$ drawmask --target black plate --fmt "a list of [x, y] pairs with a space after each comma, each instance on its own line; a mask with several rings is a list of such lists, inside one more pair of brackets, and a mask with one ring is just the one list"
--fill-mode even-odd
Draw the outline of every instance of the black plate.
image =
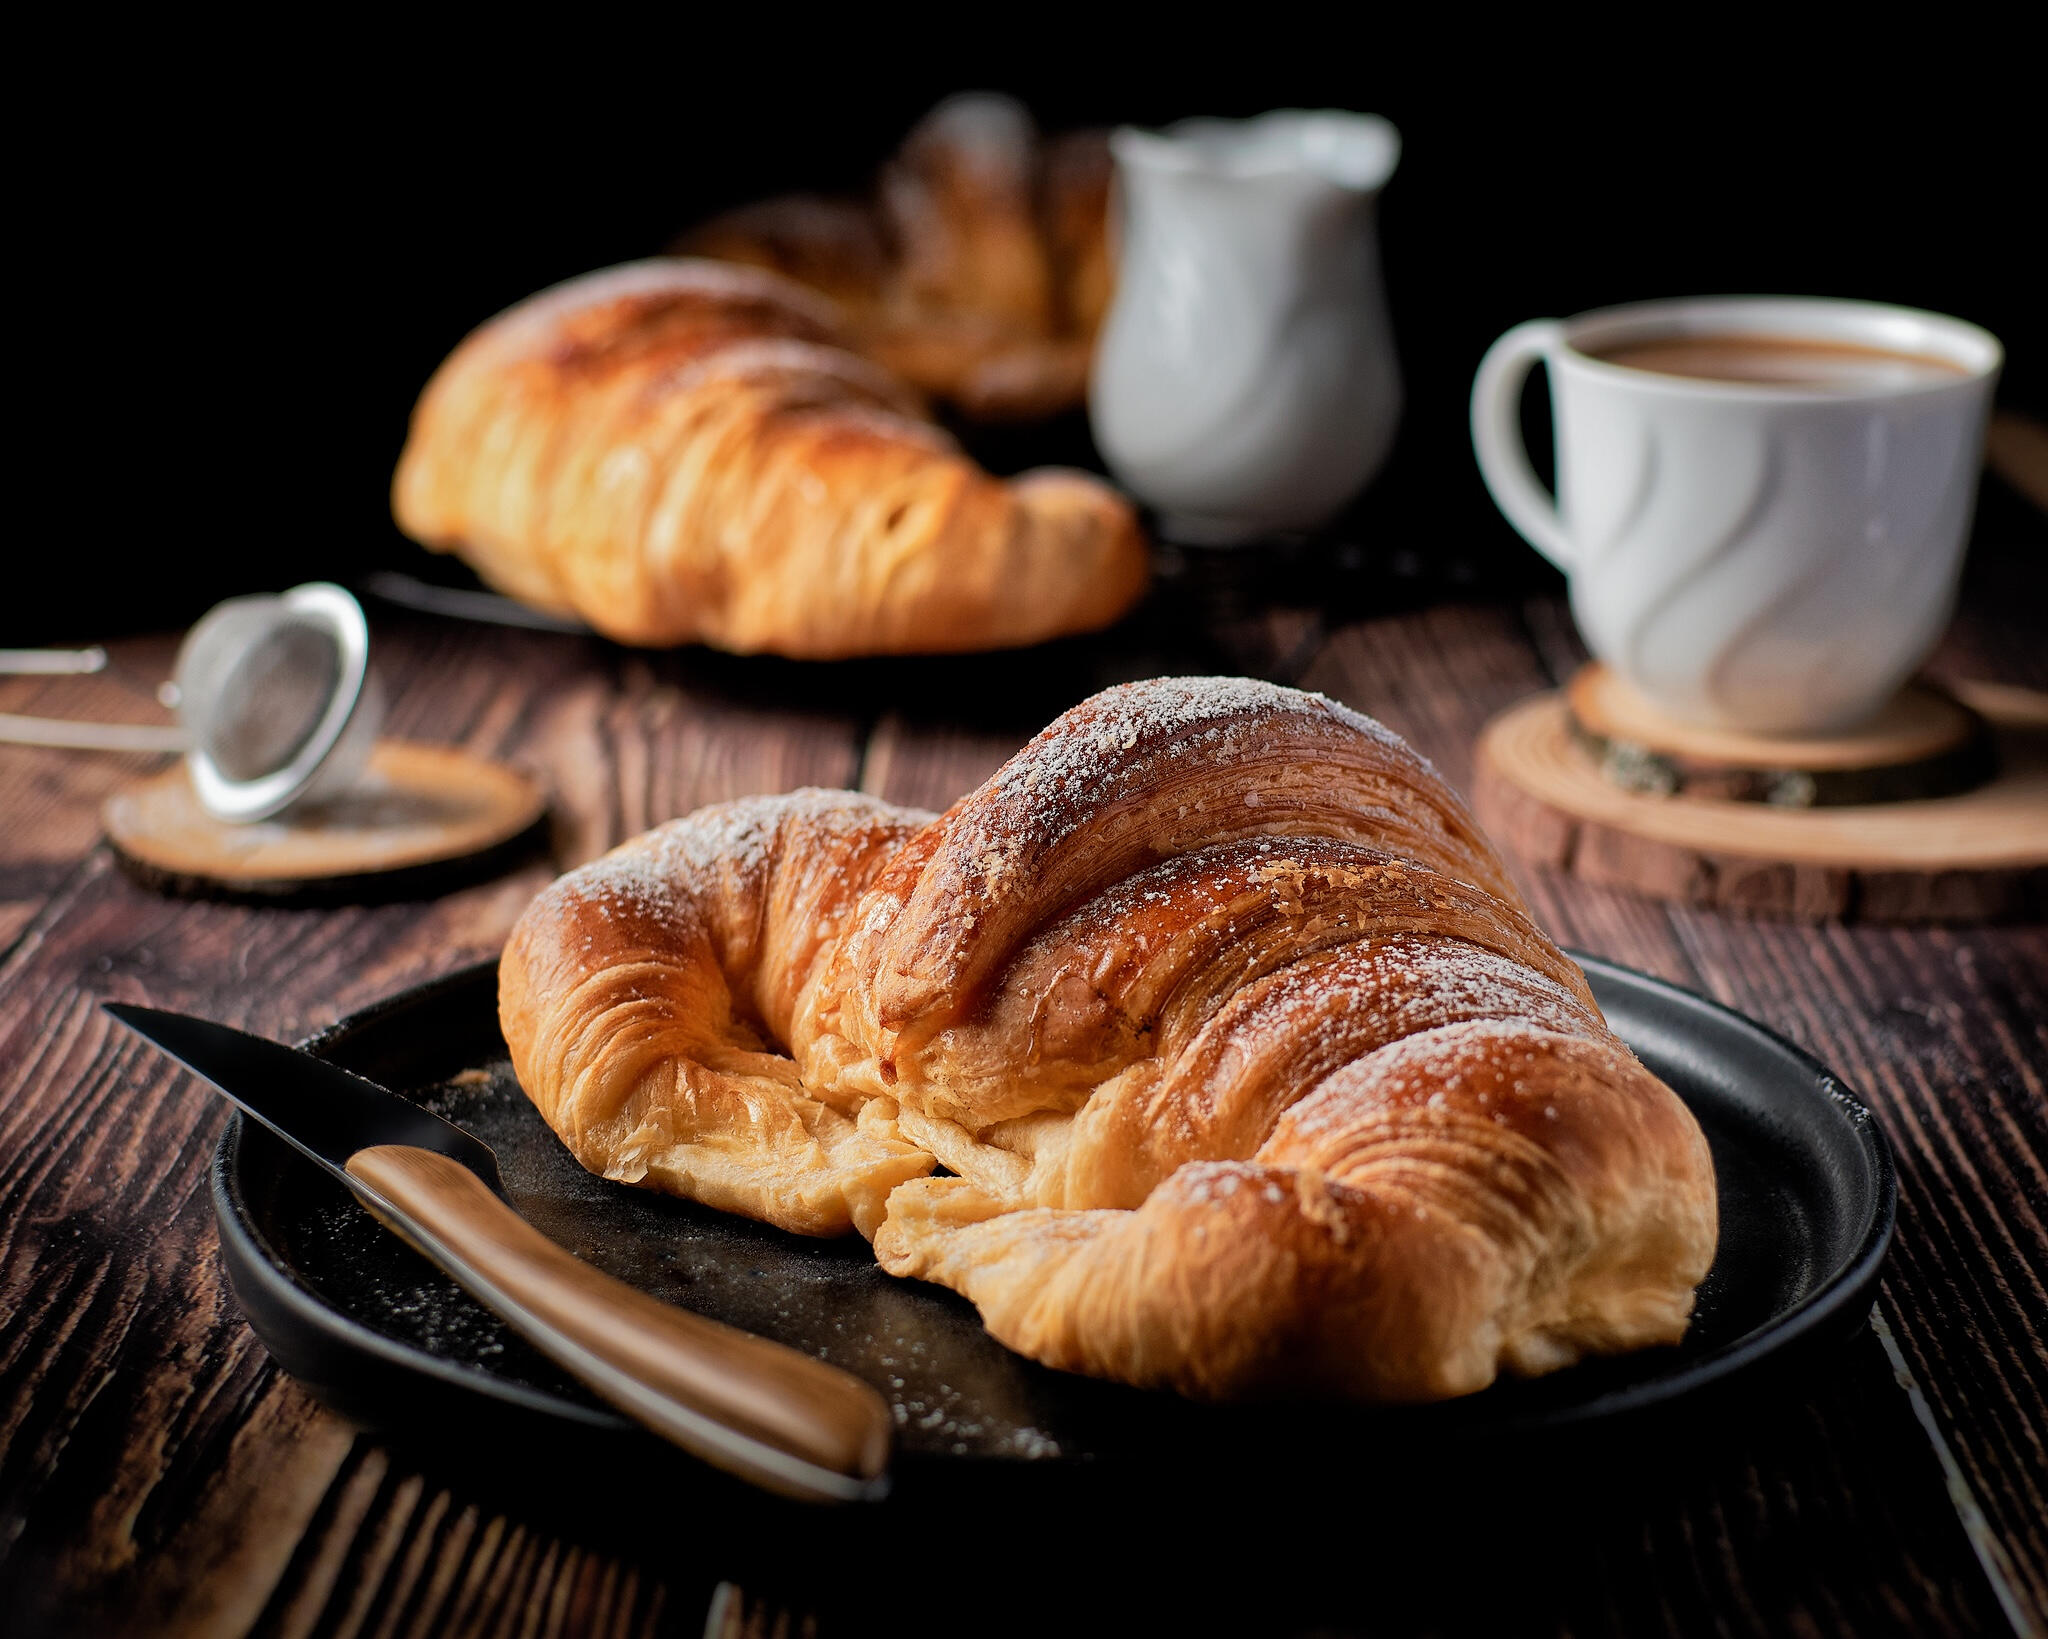
[[[885, 1276], [859, 1237], [821, 1243], [590, 1175], [573, 1161], [516, 1088], [495, 1018], [495, 964], [482, 964], [354, 1015], [308, 1043], [311, 1050], [416, 1098], [492, 1145], [513, 1203], [535, 1225], [584, 1259], [659, 1297], [829, 1359], [867, 1379], [890, 1400], [899, 1424], [899, 1469], [958, 1468], [965, 1462], [1047, 1465], [1224, 1449], [1329, 1449], [1332, 1440], [1534, 1433], [1664, 1407], [1860, 1324], [1870, 1305], [1895, 1214], [1891, 1153], [1866, 1108], [1814, 1059], [1742, 1016], [1652, 978], [1579, 956], [1611, 1025], [1693, 1110], [1711, 1142], [1721, 1199], [1721, 1243], [1685, 1343], [1496, 1387], [1463, 1400], [1422, 1408], [1210, 1407], [1044, 1369], [993, 1342], [967, 1303], [945, 1289]], [[229, 1274], [256, 1332], [284, 1367], [345, 1412], [376, 1426], [460, 1425], [587, 1444], [643, 1439], [369, 1217], [337, 1182], [259, 1126], [231, 1119], [216, 1155], [212, 1186]]]

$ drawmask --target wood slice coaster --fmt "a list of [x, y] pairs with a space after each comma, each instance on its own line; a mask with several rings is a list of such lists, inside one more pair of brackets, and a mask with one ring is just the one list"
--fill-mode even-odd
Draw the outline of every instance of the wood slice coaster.
[[385, 739], [378, 743], [355, 790], [274, 820], [238, 826], [217, 820], [202, 808], [182, 763], [107, 800], [101, 813], [107, 836], [124, 868], [151, 887], [192, 895], [309, 901], [423, 896], [495, 873], [530, 850], [543, 836], [547, 802], [540, 784], [518, 771], [452, 748]]
[[1842, 918], [1897, 922], [1970, 921], [2037, 913], [2048, 904], [2048, 694], [2001, 685], [1959, 684], [1954, 692], [1987, 727], [1998, 771], [1988, 781], [1956, 794], [1917, 800], [1802, 807], [1718, 798], [1688, 790], [1659, 795], [1625, 788], [1604, 775], [1564, 693], [1550, 692], [1519, 703], [1492, 719], [1476, 747], [1475, 809], [1494, 840], [1513, 852], [1587, 880], [1701, 906], [1809, 919]]
[[1853, 732], [1827, 737], [1778, 737], [1690, 726], [1669, 720], [1603, 663], [1584, 666], [1564, 690], [1573, 724], [1607, 780], [1625, 788], [1661, 796], [1681, 793], [1733, 801], [1762, 801], [1789, 807], [1844, 806], [1948, 796], [1986, 782], [1997, 769], [1989, 729], [1982, 716], [1930, 682], [1909, 683], [1876, 718]]

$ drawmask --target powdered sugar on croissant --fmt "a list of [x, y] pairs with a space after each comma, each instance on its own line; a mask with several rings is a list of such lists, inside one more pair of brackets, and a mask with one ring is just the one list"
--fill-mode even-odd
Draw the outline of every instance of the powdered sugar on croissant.
[[849, 793], [806, 792], [700, 810], [561, 880], [521, 918], [501, 966], [501, 1011], [521, 1083], [585, 1165], [815, 1235], [859, 1228], [887, 1268], [961, 1290], [1005, 1343], [1054, 1366], [1219, 1399], [1295, 1390], [1371, 1400], [1427, 1400], [1682, 1336], [1716, 1243], [1716, 1197], [1705, 1140], [1684, 1106], [1611, 1035], [1577, 969], [1535, 926], [1461, 802], [1397, 736], [1321, 697], [1239, 679], [1168, 679], [1111, 689], [1061, 717], [979, 790], [937, 819]]

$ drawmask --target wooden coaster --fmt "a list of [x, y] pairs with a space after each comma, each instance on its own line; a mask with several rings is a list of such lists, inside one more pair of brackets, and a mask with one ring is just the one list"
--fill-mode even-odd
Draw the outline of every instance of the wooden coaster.
[[238, 826], [217, 820], [202, 808], [182, 763], [109, 799], [101, 812], [108, 837], [124, 867], [149, 885], [176, 892], [241, 897], [312, 899], [384, 898], [437, 891], [491, 873], [538, 841], [548, 804], [538, 783], [513, 769], [446, 747], [383, 739], [355, 790], [273, 821]]
[[1906, 685], [1874, 720], [1849, 733], [1826, 737], [1787, 738], [1694, 727], [1666, 718], [1607, 666], [1598, 662], [1583, 667], [1564, 690], [1573, 723], [1606, 778], [1621, 787], [1660, 796], [1683, 794], [1733, 801], [1762, 801], [1789, 807], [1842, 806], [1942, 797], [1965, 791], [1992, 778], [1996, 767], [1988, 725], [1981, 716], [1935, 685], [1919, 681]]
[[1475, 808], [1494, 840], [1517, 854], [1591, 881], [1697, 905], [1819, 920], [1833, 917], [1896, 922], [1970, 921], [2029, 913], [2048, 903], [2048, 694], [2000, 685], [1957, 685], [1960, 701], [1987, 725], [1997, 766], [1995, 777], [1965, 792], [1923, 800], [1801, 807], [1722, 799], [1684, 790], [1662, 796], [1625, 788], [1604, 775], [1563, 693], [1546, 693], [1513, 706], [1486, 725], [1476, 746]]

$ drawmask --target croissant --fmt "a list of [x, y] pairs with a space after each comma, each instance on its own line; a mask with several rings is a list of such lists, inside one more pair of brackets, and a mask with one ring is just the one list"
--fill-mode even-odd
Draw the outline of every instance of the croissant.
[[858, 1229], [890, 1272], [946, 1284], [973, 1300], [996, 1338], [1048, 1365], [1216, 1400], [1294, 1392], [1376, 1401], [1427, 1401], [1682, 1336], [1716, 1245], [1716, 1192], [1706, 1142], [1684, 1105], [1609, 1032], [1580, 971], [1541, 933], [1462, 803], [1421, 758], [1385, 728], [1326, 699], [1244, 679], [1168, 679], [1113, 688], [1065, 714], [942, 818], [824, 790], [724, 804], [669, 824], [556, 882], [519, 920], [500, 964], [501, 1018], [521, 1085], [585, 1167], [815, 1235]]
[[791, 277], [834, 300], [852, 345], [887, 369], [979, 420], [1029, 420], [1079, 405], [1084, 398], [1094, 338], [1114, 290], [1107, 224], [1112, 163], [1105, 133], [1084, 130], [1041, 141], [1023, 104], [1000, 94], [970, 93], [947, 99], [922, 120], [881, 172], [871, 200], [792, 195], [741, 207], [702, 224], [676, 241], [678, 252], [766, 268]]
[[520, 304], [465, 339], [422, 392], [394, 480], [393, 509], [402, 529], [432, 549], [458, 553], [501, 592], [543, 609], [576, 616], [619, 642], [657, 645], [696, 640], [733, 651], [815, 658], [1011, 647], [1109, 624], [1142, 593], [1146, 550], [1131, 508], [1104, 484], [1083, 474], [1045, 469], [1006, 483], [988, 476], [920, 413], [908, 389], [839, 344], [830, 304], [774, 274], [714, 263], [668, 260], [634, 264], [575, 279]]

